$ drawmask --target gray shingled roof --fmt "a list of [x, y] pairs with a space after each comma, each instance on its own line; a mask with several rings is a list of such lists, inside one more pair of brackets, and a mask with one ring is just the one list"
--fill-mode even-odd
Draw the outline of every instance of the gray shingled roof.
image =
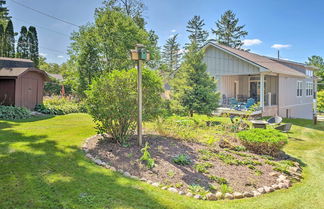
[[26, 59], [10, 58], [0, 57], [0, 68], [18, 68], [35, 67], [33, 62], [30, 60]]
[[[274, 73], [286, 74], [288, 75], [305, 77], [306, 75], [303, 73], [297, 70], [296, 68], [286, 64], [283, 64], [283, 61], [279, 60], [275, 60], [274, 58], [271, 58], [253, 53], [237, 49], [236, 49], [212, 42], [209, 42], [206, 46], [206, 47], [211, 46], [215, 46], [213, 47], [219, 48], [230, 53], [230, 54], [234, 54], [239, 57], [254, 63], [259, 66], [264, 68]], [[299, 64], [299, 68], [305, 68], [304, 64], [298, 63], [295, 65]]]
[[45, 78], [45, 80], [47, 80], [49, 79], [47, 74], [46, 72], [36, 68], [32, 67], [26, 67], [24, 68], [0, 68], [0, 77], [11, 77], [16, 78], [28, 71], [42, 73]]

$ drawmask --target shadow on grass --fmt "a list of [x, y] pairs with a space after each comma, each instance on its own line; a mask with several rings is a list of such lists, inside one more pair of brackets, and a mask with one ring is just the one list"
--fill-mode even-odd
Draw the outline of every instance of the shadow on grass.
[[[117, 208], [165, 208], [152, 197], [143, 190], [140, 185], [132, 184], [133, 180], [129, 180], [122, 178], [119, 174], [111, 172], [97, 166], [85, 159], [84, 154], [78, 147], [59, 144], [46, 135], [25, 135], [13, 130], [15, 124], [2, 121], [0, 124], [0, 163], [1, 167], [0, 172], [0, 208]], [[40, 120], [39, 119], [30, 119], [24, 122]]]

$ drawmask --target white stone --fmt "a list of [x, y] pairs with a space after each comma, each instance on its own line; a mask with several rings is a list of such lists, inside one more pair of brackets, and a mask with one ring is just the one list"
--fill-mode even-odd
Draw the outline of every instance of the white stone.
[[264, 188], [265, 193], [270, 193], [271, 191], [270, 187], [266, 186], [262, 187]]
[[217, 199], [216, 195], [212, 193], [208, 193], [206, 196], [207, 200], [217, 200]]
[[168, 187], [164, 186], [160, 189], [165, 190], [167, 190], [167, 188]]
[[116, 168], [111, 166], [110, 165], [110, 170], [115, 171], [116, 171]]
[[243, 198], [243, 194], [239, 192], [234, 192], [233, 195], [235, 199], [239, 199]]
[[279, 177], [277, 176], [280, 175], [276, 172], [272, 172], [268, 174], [271, 176]]
[[262, 194], [260, 192], [256, 191], [252, 191], [254, 197], [260, 196]]
[[273, 184], [271, 187], [275, 190], [279, 189], [279, 185], [277, 184]]
[[87, 155], [86, 153], [86, 157], [91, 158], [92, 158], [92, 156], [89, 152]]
[[254, 196], [252, 192], [244, 192], [243, 195], [245, 197], [253, 197]]
[[189, 192], [185, 194], [187, 195], [185, 196], [191, 197], [194, 195], [190, 192]]
[[126, 177], [131, 177], [130, 173], [126, 172], [125, 172], [122, 174]]
[[159, 187], [160, 184], [158, 182], [154, 182], [153, 184], [152, 182], [152, 186]]
[[148, 180], [145, 178], [141, 178], [140, 181], [144, 181], [144, 182]]
[[280, 189], [285, 188], [285, 187], [284, 183], [279, 183], [278, 185]]
[[186, 193], [183, 191], [179, 191], [178, 194], [180, 195], [184, 195]]
[[99, 159], [96, 159], [94, 162], [99, 165], [103, 164], [101, 163], [103, 162]]
[[233, 195], [229, 193], [225, 193], [224, 198], [227, 199], [234, 199], [234, 196]]
[[150, 180], [147, 180], [148, 185], [149, 184], [150, 184], [154, 183]]
[[257, 191], [262, 194], [265, 193], [265, 192], [264, 188], [260, 187], [262, 188], [258, 188]]
[[195, 197], [193, 198], [198, 199], [202, 199], [201, 195], [197, 194], [193, 196]]
[[117, 171], [122, 174], [125, 172], [121, 169], [118, 169]]
[[171, 187], [167, 189], [169, 190], [168, 191], [177, 193], [178, 191], [178, 190], [172, 187]]
[[216, 192], [216, 198], [218, 199], [222, 199], [223, 198], [223, 194], [220, 192]]

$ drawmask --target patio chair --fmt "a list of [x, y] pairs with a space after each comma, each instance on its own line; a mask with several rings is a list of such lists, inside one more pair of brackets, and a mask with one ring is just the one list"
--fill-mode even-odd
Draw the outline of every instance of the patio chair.
[[274, 116], [276, 117], [272, 117], [266, 121], [270, 124], [268, 125], [273, 125], [280, 124], [282, 122], [282, 118], [278, 116]]
[[284, 133], [288, 133], [290, 130], [292, 126], [292, 124], [290, 123], [286, 123], [288, 124], [284, 124], [280, 125], [274, 129], [276, 129], [279, 130]]
[[247, 109], [253, 105], [255, 104], [255, 100], [253, 98], [249, 98], [247, 101], [246, 105], [245, 106]]
[[237, 98], [229, 98], [229, 105], [232, 107], [236, 106], [238, 103], [239, 102], [235, 99]]

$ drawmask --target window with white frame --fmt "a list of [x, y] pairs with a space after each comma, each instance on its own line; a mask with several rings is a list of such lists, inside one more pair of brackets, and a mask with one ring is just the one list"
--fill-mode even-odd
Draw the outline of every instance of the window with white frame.
[[311, 70], [306, 70], [306, 75], [309, 77], [313, 77], [313, 71]]
[[307, 82], [306, 85], [306, 96], [312, 96], [313, 94], [313, 83], [311, 82]]
[[302, 81], [297, 81], [297, 96], [300, 97], [302, 96]]

